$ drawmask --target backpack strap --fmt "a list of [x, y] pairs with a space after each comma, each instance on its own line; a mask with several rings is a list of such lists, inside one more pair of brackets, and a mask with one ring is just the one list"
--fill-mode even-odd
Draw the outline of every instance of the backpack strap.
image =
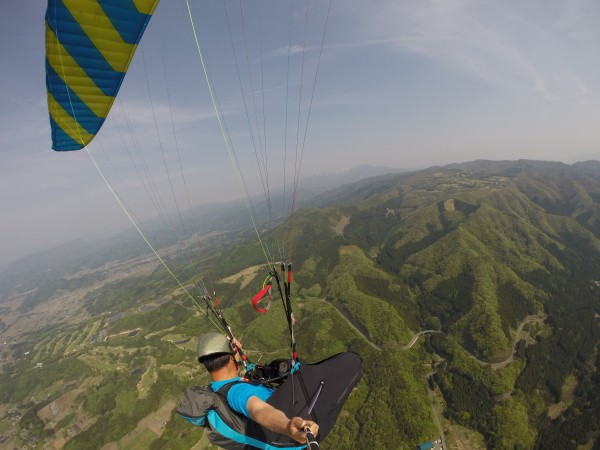
[[240, 380], [235, 380], [228, 383], [222, 386], [216, 391], [215, 392], [226, 400], [227, 400], [228, 393], [232, 387], [238, 384], [242, 383], [246, 383], [246, 381], [239, 379]]
[[288, 437], [275, 434], [263, 428], [258, 424], [244, 415], [236, 412], [229, 405], [227, 401], [227, 394], [234, 385], [246, 382], [240, 379], [223, 385], [216, 393], [209, 387], [192, 386], [186, 389], [180, 404], [176, 412], [192, 424], [205, 427], [208, 439], [213, 444], [227, 450], [254, 450], [258, 449], [267, 450], [301, 450], [306, 449], [306, 445], [299, 444]]

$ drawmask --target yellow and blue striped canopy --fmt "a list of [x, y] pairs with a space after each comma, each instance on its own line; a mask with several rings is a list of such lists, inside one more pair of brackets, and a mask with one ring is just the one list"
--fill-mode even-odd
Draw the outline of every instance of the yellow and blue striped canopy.
[[46, 80], [53, 149], [59, 151], [78, 150], [86, 146], [94, 137], [107, 117], [141, 37], [159, 0], [49, 0], [46, 15]]

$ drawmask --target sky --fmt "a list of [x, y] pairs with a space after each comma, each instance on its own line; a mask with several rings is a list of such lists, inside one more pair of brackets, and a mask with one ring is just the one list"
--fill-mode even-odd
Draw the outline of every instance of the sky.
[[[251, 194], [291, 183], [296, 172], [302, 177], [365, 165], [413, 169], [477, 159], [531, 159], [572, 162], [600, 158], [600, 2], [593, 0], [517, 0], [513, 1], [459, 0], [333, 0], [329, 16], [327, 0], [190, 1], [193, 21], [232, 154], [227, 151], [201, 65], [185, 0], [162, 0], [150, 22], [105, 125], [86, 150], [62, 153], [51, 150], [45, 81], [44, 15], [47, 2], [41, 0], [2, 1], [0, 5], [0, 144], [0, 270], [10, 261], [69, 240], [102, 238], [131, 225], [105, 182], [103, 176], [135, 220], [143, 220], [164, 211], [171, 215], [197, 205], [242, 198], [244, 182]], [[242, 170], [237, 176], [230, 159], [237, 160]]]

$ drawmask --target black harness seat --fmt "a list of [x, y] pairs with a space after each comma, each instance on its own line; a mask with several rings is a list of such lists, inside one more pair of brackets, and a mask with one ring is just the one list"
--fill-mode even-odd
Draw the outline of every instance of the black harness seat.
[[[362, 375], [362, 360], [358, 354], [351, 352], [343, 352], [314, 364], [301, 364], [299, 370], [288, 376], [286, 380], [268, 399], [267, 403], [284, 412], [289, 418], [297, 416], [314, 421], [319, 424], [318, 440], [322, 441], [332, 429], [345, 402]], [[181, 415], [194, 424], [206, 427], [209, 441], [213, 444], [227, 450], [249, 450], [304, 449], [307, 445], [300, 444], [287, 436], [271, 432], [245, 416], [232, 410], [227, 403], [227, 393], [234, 384], [245, 381], [237, 381], [224, 386], [216, 393], [209, 387], [192, 386], [186, 389], [177, 411]]]

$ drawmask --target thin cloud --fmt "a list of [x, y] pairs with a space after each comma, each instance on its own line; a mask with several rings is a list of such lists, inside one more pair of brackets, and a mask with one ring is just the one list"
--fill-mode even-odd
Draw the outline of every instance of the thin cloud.
[[340, 106], [345, 107], [351, 106], [356, 107], [361, 107], [367, 105], [376, 105], [379, 101], [367, 95], [365, 95], [354, 93], [344, 93], [346, 94], [326, 95], [317, 97], [313, 103], [313, 107], [336, 107]]
[[561, 14], [555, 22], [556, 26], [569, 34], [572, 38], [580, 40], [591, 40], [600, 38], [600, 29], [597, 24], [600, 23], [600, 8], [597, 0], [568, 0], [563, 3]]
[[[154, 126], [155, 121], [162, 124], [171, 122], [171, 115], [175, 123], [180, 124], [210, 120], [215, 120], [215, 113], [213, 107], [192, 108], [179, 106], [172, 108], [167, 102], [155, 103], [151, 106], [146, 102], [129, 101], [121, 107], [118, 101], [113, 107], [111, 113], [118, 121], [122, 122], [126, 119], [129, 124], [133, 126]], [[226, 105], [222, 107], [223, 113], [230, 112], [235, 108]]]
[[[267, 53], [267, 57], [277, 58], [282, 57], [287, 57], [288, 55], [292, 56], [303, 53], [302, 52], [306, 50], [302, 45], [296, 45], [280, 47], [274, 49]], [[311, 49], [309, 48], [306, 49], [308, 51]]]
[[386, 8], [368, 10], [370, 14], [361, 17], [363, 40], [351, 45], [358, 46], [386, 45], [427, 58], [468, 77], [507, 90], [519, 89], [532, 92], [550, 102], [572, 97], [582, 103], [588, 100], [590, 91], [580, 86], [588, 86], [585, 77], [565, 63], [566, 59], [573, 57], [564, 41], [565, 33], [580, 38], [597, 33], [597, 28], [591, 28], [589, 19], [590, 9], [597, 13], [599, 8], [586, 1], [570, 1], [565, 9], [551, 17], [540, 4], [537, 15], [530, 17], [535, 7], [526, 12], [519, 10], [520, 4], [509, 8], [502, 3], [467, 0], [440, 1], [390, 2]]

